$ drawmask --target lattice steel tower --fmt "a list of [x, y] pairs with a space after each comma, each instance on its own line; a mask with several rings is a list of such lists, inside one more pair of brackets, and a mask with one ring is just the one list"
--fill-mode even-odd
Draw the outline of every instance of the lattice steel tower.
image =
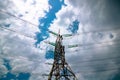
[[55, 46], [54, 55], [54, 60], [51, 71], [50, 72], [48, 78], [48, 80], [77, 80], [76, 76], [75, 75], [68, 64], [65, 59], [65, 49], [64, 51], [65, 47], [62, 45], [62, 41], [63, 39], [61, 34], [60, 36], [60, 32], [57, 34], [53, 32], [50, 33], [57, 35], [56, 43], [54, 44], [49, 42], [49, 44], [51, 44]]

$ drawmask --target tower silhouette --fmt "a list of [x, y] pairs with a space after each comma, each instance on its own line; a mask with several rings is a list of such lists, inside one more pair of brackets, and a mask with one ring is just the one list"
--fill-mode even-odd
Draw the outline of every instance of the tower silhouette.
[[50, 42], [48, 43], [55, 46], [54, 55], [54, 60], [51, 71], [50, 72], [48, 76], [48, 80], [77, 80], [77, 79], [75, 75], [72, 70], [68, 64], [65, 59], [65, 48], [62, 44], [63, 37], [62, 36], [61, 34], [60, 36], [60, 32], [57, 34], [53, 32], [51, 32], [52, 34], [57, 35], [57, 38], [55, 44], [54, 44]]

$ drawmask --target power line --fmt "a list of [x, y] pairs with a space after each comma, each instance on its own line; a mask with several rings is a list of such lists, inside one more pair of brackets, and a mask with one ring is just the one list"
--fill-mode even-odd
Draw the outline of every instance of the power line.
[[[116, 71], [117, 69], [117, 72], [120, 68], [109, 68], [111, 69], [107, 69], [95, 70], [96, 71], [90, 70], [92, 71], [88, 70], [83, 70], [75, 72], [75, 74], [83, 73], [87, 73], [90, 74], [88, 73], [93, 74], [104, 72], [111, 71]], [[43, 74], [39, 73], [31, 73], [33, 74], [41, 76], [48, 76], [48, 74], [44, 74], [43, 72]]]
[[[94, 63], [94, 65], [92, 61], [91, 64], [87, 64], [87, 63], [84, 65], [80, 64], [82, 65], [70, 65], [73, 67], [84, 67], [82, 68], [87, 67], [91, 67], [89, 66], [94, 67], [98, 67], [96, 66], [101, 67], [98, 65], [104, 65], [105, 67], [106, 63]], [[117, 61], [117, 65], [120, 65], [120, 61], [119, 64]], [[101, 61], [103, 61], [102, 59]], [[110, 68], [110, 65], [109, 66]], [[112, 66], [113, 66], [113, 65], [112, 64]]]
[[76, 61], [80, 63], [91, 62], [102, 61], [114, 59], [120, 59], [120, 56], [115, 56], [117, 57], [109, 57], [98, 59], [87, 60], [81, 61]]
[[29, 38], [34, 39], [34, 37], [29, 35], [26, 35], [17, 31], [7, 28], [0, 26], [0, 28], [13, 32], [18, 34]]
[[[112, 29], [107, 29], [95, 30], [86, 32], [82, 32], [75, 34], [71, 34], [71, 38], [72, 36], [76, 36], [80, 35], [93, 33], [104, 32], [109, 31], [120, 30], [120, 28], [116, 28]], [[70, 34], [65, 34], [68, 35]]]
[[[15, 17], [17, 19], [30, 24], [36, 27], [37, 27], [39, 26], [35, 24], [26, 20], [20, 18], [4, 10], [2, 10], [0, 9], [1, 12], [13, 17]], [[102, 32], [114, 30], [120, 30], [120, 28], [115, 28], [113, 29], [104, 29], [92, 31], [86, 32], [82, 32], [78, 34], [71, 34], [72, 36], [85, 34], [97, 32], [101, 31]], [[42, 29], [44, 29], [43, 27]], [[67, 35], [67, 34], [66, 33], [66, 35]], [[69, 35], [69, 34], [68, 33], [68, 35]]]
[[[38, 26], [37, 25], [30, 22], [26, 20], [20, 18], [10, 13], [5, 11], [6, 10], [2, 11], [4, 10], [0, 10], [2, 12], [14, 17], [18, 19], [19, 20], [21, 20], [30, 24], [34, 26]], [[98, 44], [107, 43], [115, 41], [120, 41], [118, 40], [115, 40], [111, 41], [107, 41], [99, 43], [92, 44], [94, 43], [87, 44], [81, 45], [83, 44], [78, 45], [81, 47], [82, 46], [94, 45]], [[33, 37], [26, 35], [25, 35], [21, 33], [19, 33], [13, 30], [2, 27], [3, 28], [13, 32], [15, 32], [21, 35], [31, 38], [33, 38]], [[90, 31], [93, 32], [98, 32], [96, 31]], [[91, 33], [89, 32], [84, 32], [87, 33]], [[83, 34], [85, 33], [80, 33]], [[118, 30], [117, 28], [116, 30]], [[104, 31], [106, 31], [105, 29]], [[80, 50], [82, 50], [81, 48]], [[110, 30], [110, 29], [109, 28], [109, 30]], [[113, 30], [113, 29], [112, 28], [112, 30]], [[103, 30], [102, 29], [102, 31], [103, 31]]]
[[[120, 59], [120, 56], [117, 56], [113, 57], [108, 57], [96, 59], [88, 60], [80, 61], [76, 61], [73, 63], [70, 64], [78, 63], [82, 64], [80, 63], [86, 63], [87, 62], [91, 63], [91, 64], [84, 66], [82, 65], [70, 65], [74, 67], [74, 66], [77, 67], [85, 67], [94, 66], [96, 64], [92, 64], [94, 62], [101, 61], [109, 60], [113, 60]], [[107, 65], [105, 63], [99, 64], [101, 63], [97, 63], [97, 65]], [[44, 64], [52, 65], [52, 63], [46, 63]], [[117, 62], [117, 64], [120, 64], [120, 63]]]
[[74, 73], [89, 73], [93, 74], [94, 73], [95, 74], [99, 72], [103, 72], [110, 71], [119, 70], [120, 68], [113, 68], [109, 69], [104, 69], [92, 71], [93, 70], [89, 71], [91, 70], [83, 71], [82, 70], [80, 71]]
[[[116, 59], [116, 58], [120, 58], [119, 56], [118, 57], [104, 58], [103, 59], [90, 60], [90, 61], [87, 61], [87, 60], [86, 61], [80, 61], [80, 62], [101, 61], [101, 60]], [[12, 31], [12, 32], [17, 32], [13, 30], [4, 27], [0, 27], [4, 29], [6, 29]], [[19, 35], [21, 35], [31, 38], [33, 38], [22, 34]], [[107, 71], [105, 70], [105, 71]], [[19, 34], [19, 33], [18, 34]], [[112, 69], [113, 70], [113, 69]]]
[[[68, 46], [79, 47], [84, 46], [82, 47], [88, 46], [95, 45], [108, 43], [112, 42], [116, 42], [120, 41], [120, 39], [115, 39], [113, 40], [107, 40], [103, 42], [92, 43], [82, 44], [69, 45]], [[73, 47], [70, 47], [71, 48]], [[69, 48], [69, 47], [68, 47], [68, 48]]]
[[27, 23], [32, 25], [35, 26], [39, 26], [35, 24], [26, 20], [20, 18], [4, 10], [2, 10], [0, 9], [1, 12], [13, 17], [15, 17], [17, 19]]
[[[104, 60], [113, 59], [120, 58], [120, 56], [118, 56], [116, 57], [105, 58], [99, 59], [90, 60], [82, 61], [79, 62], [85, 62], [98, 61]], [[32, 38], [33, 40], [33, 37], [29, 36], [19, 33], [14, 30], [9, 29], [4, 27], [1, 27], [1, 28], [9, 30], [13, 32], [17, 32], [15, 33], [22, 35], [26, 37]]]
[[[116, 57], [106, 57], [106, 58], [102, 58], [100, 59], [100, 58], [99, 59], [85, 60], [84, 61], [80, 61], [80, 60], [79, 61], [75, 61], [75, 63], [80, 63], [81, 64], [81, 63], [86, 63], [86, 62], [92, 63], [92, 62], [97, 62], [97, 61], [113, 60], [113, 59], [120, 59], [120, 56], [116, 56]], [[52, 63], [44, 63], [49, 65], [52, 65]], [[79, 65], [75, 65], [75, 66], [79, 66]], [[73, 64], [73, 63], [72, 63]], [[73, 66], [74, 66], [74, 65]], [[90, 66], [91, 66], [91, 65]]]
[[[76, 49], [76, 50], [74, 50], [75, 52], [79, 52], [81, 49], [82, 51], [84, 50], [87, 51], [87, 50], [96, 49], [97, 48], [97, 49], [101, 49], [101, 47], [108, 47], [109, 46], [109, 47], [112, 46], [112, 47], [117, 47], [112, 45], [115, 45], [115, 43], [120, 43], [119, 41], [120, 41], [119, 39], [117, 40], [110, 41], [105, 43], [115, 42], [111, 44], [107, 44], [105, 45], [101, 43], [100, 45], [96, 46], [97, 43], [96, 44], [92, 44], [95, 45], [94, 47], [92, 46], [90, 47], [90, 45], [85, 45], [85, 46], [83, 45], [83, 46], [79, 46], [78, 48], [80, 47], [84, 47], [84, 48]], [[85, 46], [87, 46], [87, 48]], [[118, 45], [118, 44], [117, 44]], [[88, 46], [89, 46], [89, 47]], [[69, 51], [68, 52], [69, 52]], [[72, 51], [73, 52], [73, 51]]]
[[[103, 70], [91, 71], [88, 72], [95, 72], [108, 71], [113, 70], [117, 70], [119, 68], [112, 68], [108, 70]], [[27, 21], [15, 16], [11, 14], [7, 13], [9, 15], [15, 17], [19, 19], [32, 25], [36, 26], [36, 25], [30, 22], [27, 22]], [[17, 32], [13, 30], [11, 30], [9, 31], [15, 32], [21, 35], [21, 34]], [[33, 38], [27, 35], [22, 34], [23, 35], [27, 37]], [[89, 33], [91, 32], [83, 32], [85, 33], [80, 33], [82, 34]], [[90, 31], [93, 32], [98, 32], [96, 31]], [[8, 29], [6, 28], [8, 30], [10, 29]], [[100, 42], [99, 44], [101, 44]], [[0, 9], [0, 11], [1, 11], [1, 10]], [[3, 28], [3, 27], [2, 26], [2, 28]], [[108, 41], [107, 42], [108, 44]], [[111, 40], [111, 42], [112, 42], [112, 41]], [[5, 29], [5, 28], [4, 28], [4, 29]]]
[[[105, 59], [103, 60], [111, 59], [120, 58], [120, 57], [113, 57], [109, 58], [105, 58], [101, 59], [96, 59], [96, 62], [98, 60], [99, 61]], [[102, 70], [96, 71], [92, 71], [89, 73], [94, 72], [101, 72], [113, 70], [117, 70], [115, 69], [111, 69], [107, 70]], [[17, 32], [16, 31], [6, 28], [2, 27], [2, 28], [7, 29], [13, 32]], [[79, 71], [83, 73], [83, 72], [86, 73], [90, 71], [88, 71]], [[27, 37], [29, 36], [23, 35]], [[83, 62], [87, 62], [89, 61], [85, 61]], [[21, 35], [21, 34], [20, 33], [20, 35]], [[30, 38], [31, 38], [31, 37], [30, 36]], [[92, 59], [92, 61], [93, 61], [93, 60]], [[85, 67], [85, 66], [84, 65], [84, 67]]]
[[[1, 12], [5, 13], [18, 19], [18, 20], [22, 20], [23, 22], [26, 22], [32, 25], [38, 27], [38, 25], [32, 23], [26, 20], [22, 19], [8, 12], [6, 12], [5, 10], [0, 10]], [[95, 45], [93, 43], [85, 44], [82, 46]], [[80, 34], [86, 34], [86, 33], [90, 33], [90, 32], [84, 32], [84, 33], [80, 33]], [[106, 43], [107, 42], [108, 43], [108, 42], [112, 42], [112, 41], [106, 41], [106, 42], [102, 42], [102, 43]], [[77, 45], [80, 46], [81, 48], [82, 44]], [[97, 31], [91, 31], [91, 32], [97, 32]], [[106, 31], [106, 30], [101, 30], [101, 31]], [[118, 28], [114, 30], [118, 30]], [[13, 32], [17, 32], [12, 30]], [[101, 43], [97, 43], [97, 44], [101, 44]], [[109, 29], [110, 31], [111, 29]], [[22, 35], [24, 35], [23, 33]], [[28, 37], [30, 37], [29, 35]], [[7, 29], [7, 28], [6, 29]], [[112, 30], [113, 30], [113, 29]], [[96, 44], [96, 43], [95, 43]]]
[[[5, 30], [11, 31], [20, 35], [22, 35], [29, 38], [34, 39], [34, 37], [27, 35], [24, 34], [11, 29], [10, 29], [0, 26], [0, 28], [7, 29]], [[94, 44], [88, 44], [91, 45], [102, 44], [105, 43], [103, 44], [108, 43], [115, 41], [113, 42], [119, 42], [120, 40], [118, 39], [119, 40], [115, 40], [103, 42]], [[93, 49], [91, 47], [89, 48], [83, 48], [78, 50], [81, 50], [86, 50]], [[96, 46], [95, 48], [107, 47], [109, 46], [103, 45], [101, 46]], [[86, 44], [85, 46], [83, 45], [78, 47], [84, 47], [89, 45]], [[114, 45], [115, 44], [111, 44], [110, 46]], [[79, 51], [77, 50], [74, 51], [78, 52]]]

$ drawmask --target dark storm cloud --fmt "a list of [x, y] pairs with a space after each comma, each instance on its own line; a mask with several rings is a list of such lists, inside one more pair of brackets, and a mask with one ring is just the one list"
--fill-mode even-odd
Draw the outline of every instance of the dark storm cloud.
[[0, 0], [0, 8], [7, 8], [8, 4], [10, 1], [6, 0]]
[[106, 26], [115, 27], [119, 27], [120, 23], [120, 14], [119, 16], [120, 12], [120, 1], [118, 0], [73, 0], [75, 1], [71, 0], [70, 1], [72, 5], [77, 7], [80, 8], [84, 6], [85, 6], [85, 11], [91, 10], [90, 11], [91, 13], [89, 17], [85, 19], [85, 23], [88, 22], [90, 22], [91, 23], [97, 27], [98, 26], [103, 26], [104, 24], [104, 28]]
[[106, 2], [105, 6], [106, 5], [105, 11], [105, 15], [107, 20], [106, 21], [108, 20], [110, 24], [112, 23], [116, 25], [117, 26], [119, 26], [120, 24], [120, 0], [106, 0], [105, 4]]
[[0, 0], [0, 26], [9, 27], [11, 26], [11, 20], [8, 19], [12, 18], [8, 15], [2, 12], [4, 10], [10, 12], [8, 11], [12, 11], [12, 6], [14, 6], [12, 2], [9, 0]]
[[[13, 7], [13, 3], [9, 0], [0, 0], [0, 10], [9, 10], [10, 12], [12, 5]], [[3, 19], [7, 19], [5, 18], [9, 16], [5, 14], [0, 11], [0, 20]]]
[[[120, 59], [115, 59], [117, 58], [107, 60], [99, 61], [94, 62], [96, 59], [100, 59], [113, 57], [120, 56], [119, 52], [120, 52], [119, 48], [120, 46], [120, 42], [113, 40], [120, 40], [119, 33], [120, 33], [119, 29], [120, 29], [120, 2], [119, 0], [70, 0], [71, 5], [75, 7], [73, 8], [78, 8], [80, 11], [79, 19], [81, 23], [85, 29], [85, 31], [91, 31], [98, 30], [98, 32], [92, 33], [91, 33], [92, 35], [87, 34], [83, 34], [83, 35], [85, 38], [83, 39], [86, 44], [88, 42], [86, 41], [98, 43], [99, 41], [102, 42], [107, 41], [107, 40], [112, 42], [104, 44], [97, 45], [99, 46], [94, 45], [88, 46], [88, 45], [85, 47], [91, 47], [91, 49], [79, 50], [76, 53], [76, 55], [70, 56], [67, 58], [68, 60], [72, 65], [72, 69], [77, 72], [78, 71], [89, 71], [87, 72], [92, 73], [94, 74], [89, 74], [80, 72], [81, 74], [84, 78], [83, 80], [115, 80], [119, 78], [119, 64]], [[113, 68], [117, 69], [115, 70], [109, 71], [99, 72], [101, 70], [108, 70]], [[107, 29], [111, 29], [110, 31], [100, 32], [99, 32], [102, 28], [102, 30]], [[119, 31], [114, 31], [115, 28], [119, 28], [118, 30]], [[89, 15], [87, 16], [83, 15], [86, 14], [89, 13]], [[83, 61], [87, 60], [90, 62], [85, 62]], [[93, 71], [98, 71], [98, 72], [91, 72]], [[94, 61], [90, 61], [93, 60], [95, 60]], [[87, 68], [85, 67], [86, 65], [87, 67]], [[86, 25], [88, 26], [85, 26]]]

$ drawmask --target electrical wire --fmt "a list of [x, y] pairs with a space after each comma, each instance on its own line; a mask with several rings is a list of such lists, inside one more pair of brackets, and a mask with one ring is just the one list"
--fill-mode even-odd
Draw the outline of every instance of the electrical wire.
[[[79, 65], [74, 64], [76, 65], [70, 65], [73, 67], [82, 67], [80, 68], [84, 67], [82, 68], [89, 67], [98, 67], [96, 66], [101, 67], [99, 66], [104, 65], [105, 66], [107, 62], [107, 60], [106, 63], [102, 63], [98, 62], [99, 63], [94, 63], [95, 61], [94, 62], [90, 61], [92, 62], [88, 61], [92, 64], [89, 64], [87, 63], [83, 65], [83, 61], [82, 63], [79, 63]], [[118, 64], [116, 65], [119, 65], [120, 67], [120, 61], [116, 63]], [[102, 62], [106, 60], [102, 60], [101, 60]], [[106, 59], [109, 60], [111, 59]], [[119, 59], [118, 57], [117, 59]], [[77, 61], [77, 63], [78, 63], [78, 62]], [[110, 68], [110, 65], [109, 66]], [[112, 66], [113, 66], [113, 65], [112, 64]]]
[[[10, 29], [3, 27], [0, 26], [0, 28], [7, 29], [5, 30], [11, 31], [20, 35], [22, 35], [29, 38], [34, 39], [34, 37], [27, 35], [24, 34], [11, 29]], [[106, 42], [108, 41], [99, 43], [94, 44], [93, 45], [99, 44], [102, 44], [101, 46], [95, 46], [94, 50], [96, 48], [107, 47], [109, 46], [107, 45], [108, 46], [104, 45], [103, 44], [103, 43], [105, 44], [106, 43], [115, 42], [119, 42], [120, 40], [118, 39], [119, 40], [114, 40], [110, 41]], [[74, 51], [77, 52], [81, 50], [89, 50], [94, 48], [89, 47], [91, 48], [84, 48], [77, 50]], [[89, 46], [86, 44], [85, 46], [83, 45], [84, 46], [79, 46], [82, 47]], [[108, 45], [111, 46], [115, 44], [110, 44], [112, 45]], [[93, 44], [89, 44], [90, 45], [91, 45]]]
[[34, 37], [29, 35], [24, 34], [12, 29], [0, 26], [0, 28], [10, 31], [23, 36], [29, 38], [34, 39]]
[[[116, 60], [116, 59], [120, 59], [120, 56], [117, 56], [117, 57], [107, 57], [107, 58], [101, 58], [102, 59], [84, 60], [84, 61], [78, 61], [77, 62], [75, 61], [74, 63], [71, 64], [74, 64], [74, 63], [79, 63], [79, 65], [71, 65], [72, 67], [89, 67], [89, 66], [94, 66], [95, 64], [91, 64], [95, 62], [98, 62], [98, 61], [106, 61], [106, 60]], [[91, 63], [90, 65], [86, 65], [86, 66], [84, 66], [80, 64], [86, 63], [87, 64], [87, 63]], [[52, 63], [44, 63], [48, 65], [53, 65]], [[105, 65], [105, 63], [104, 64], [102, 63], [103, 64], [97, 63], [97, 65]], [[120, 61], [119, 64], [120, 64]], [[88, 62], [86, 63], [86, 62]], [[117, 63], [118, 63], [118, 62]]]
[[1, 10], [0, 8], [0, 12], [4, 13], [8, 15], [16, 18], [17, 19], [27, 23], [37, 27], [39, 26], [35, 24], [26, 20], [20, 18], [4, 10]]
[[[83, 60], [78, 60], [77, 62], [76, 61], [74, 63], [72, 63], [73, 65], [70, 66], [75, 67], [76, 66], [76, 67], [89, 67], [89, 66], [94, 66], [96, 63], [95, 64], [92, 63], [97, 62], [97, 65], [106, 65], [105, 63], [102, 63], [102, 64], [99, 62], [98, 61], [102, 61], [102, 62], [105, 62], [106, 60], [108, 60], [110, 61], [113, 60], [114, 61], [118, 59], [120, 59], [120, 56], [114, 56], [114, 57], [104, 57], [104, 58], [98, 58], [99, 59], [95, 58], [96, 59], [88, 60], [89, 58], [86, 60], [83, 61]], [[84, 64], [85, 63], [87, 64], [88, 62], [92, 64], [86, 65], [86, 66], [82, 65], [82, 63]], [[49, 65], [52, 65], [52, 63], [44, 63]], [[79, 65], [74, 65], [74, 63], [79, 63]], [[111, 52], [115, 54], [115, 52]], [[117, 64], [119, 64], [118, 61]], [[87, 63], [86, 62], [87, 62]]]
[[82, 63], [89, 62], [93, 62], [102, 61], [109, 60], [113, 59], [111, 60], [116, 59], [120, 59], [120, 56], [115, 56], [117, 57], [109, 57], [103, 58], [99, 59], [101, 58], [97, 59], [87, 60], [81, 61], [77, 61], [77, 63]]
[[[5, 10], [0, 10], [1, 12], [5, 13], [18, 19], [18, 20], [22, 20], [23, 22], [26, 22], [32, 25], [38, 27], [39, 26], [28, 21], [20, 18], [10, 13], [5, 11]], [[84, 44], [84, 45], [80, 44], [79, 47], [82, 47], [82, 46], [95, 45], [97, 44], [109, 43], [110, 42], [116, 41], [117, 42], [117, 41], [120, 41], [120, 40], [105, 41], [105, 42], [101, 42], [101, 43], [95, 43], [95, 44], [92, 43], [91, 44]], [[9, 29], [3, 27], [0, 27], [24, 36], [29, 37], [29, 38], [35, 39], [32, 37], [27, 35], [24, 35], [24, 34], [20, 33], [17, 32], [19, 32]], [[90, 33], [90, 32], [85, 32], [85, 33]], [[97, 32], [97, 31], [93, 31], [93, 32]], [[81, 34], [84, 34], [84, 33], [81, 33]], [[105, 29], [104, 31], [106, 31]], [[82, 50], [81, 48], [80, 50]], [[118, 30], [118, 29], [115, 29]], [[113, 30], [113, 29], [112, 29]], [[103, 30], [102, 31], [103, 31]], [[91, 31], [92, 32], [92, 31]]]
[[[103, 42], [92, 43], [82, 44], [76, 44], [76, 47], [79, 47], [84, 46], [82, 47], [89, 46], [101, 44], [104, 45], [105, 43], [116, 42], [120, 41], [120, 39], [116, 39], [112, 40], [107, 40]], [[69, 46], [69, 45], [68, 44], [68, 46]]]
[[[1, 10], [0, 8], [0, 12], [4, 13], [8, 15], [16, 18], [17, 19], [27, 23], [32, 25], [36, 27], [38, 27], [38, 25], [28, 21], [20, 18], [4, 10]], [[92, 31], [79, 33], [80, 34], [74, 34], [72, 35], [71, 33], [72, 36], [85, 34], [98, 32], [101, 31], [102, 32], [109, 31], [116, 30], [120, 29], [120, 28], [115, 28], [113, 29], [104, 29]], [[43, 27], [42, 29], [44, 29]]]
[[[112, 69], [108, 69], [104, 70], [105, 69], [101, 70], [91, 71], [90, 70], [84, 71], [79, 71], [76, 73], [80, 72], [79, 73], [83, 72], [81, 73], [93, 73], [100, 72], [111, 71], [120, 69], [120, 68], [110, 68]], [[24, 21], [22, 22], [26, 22], [34, 26], [38, 27], [38, 25], [32, 23], [26, 20], [20, 18], [14, 15], [12, 15], [12, 14], [2, 10], [0, 10], [2, 12], [14, 17], [19, 20]], [[26, 37], [28, 37], [33, 39], [33, 37], [23, 34], [13, 30], [3, 27], [0, 28], [2, 28], [16, 33], [22, 35]], [[114, 29], [110, 29], [104, 30], [106, 29], [102, 30], [94, 31], [85, 32], [77, 34], [78, 35], [80, 35], [89, 33], [93, 32], [92, 33], [100, 31], [104, 32], [102, 31], [112, 30]], [[91, 60], [89, 61], [99, 61], [104, 60], [113, 59], [120, 58], [119, 56], [117, 57], [105, 58], [101, 59]], [[104, 42], [105, 43], [114, 42], [112, 41], [108, 41], [110, 42], [106, 41], [108, 42]], [[115, 40], [115, 42], [120, 41], [120, 40]], [[120, 29], [120, 28], [116, 28], [117, 30]], [[81, 61], [84, 62], [89, 62], [87, 61]], [[103, 42], [101, 43], [97, 43], [99, 44], [102, 44]], [[89, 45], [84, 45], [87, 46]], [[74, 36], [74, 35], [73, 34], [73, 36]], [[91, 44], [90, 43], [90, 45], [91, 45]], [[95, 44], [94, 43], [94, 45], [95, 45]]]
[[[116, 71], [120, 70], [120, 68], [109, 68], [111, 69], [107, 69], [95, 70], [96, 71], [90, 70], [83, 70], [75, 72], [73, 73], [78, 74], [84, 74], [82, 73], [90, 74], [94, 74], [104, 72], [112, 71]], [[48, 76], [50, 74], [46, 74], [42, 73], [44, 74], [39, 73], [35, 73], [35, 75], [44, 76]], [[34, 73], [33, 72], [33, 74], [34, 74]]]
[[[101, 63], [97, 61], [100, 61], [105, 62], [107, 60], [112, 61], [110, 60], [115, 60], [120, 59], [120, 56], [116, 56], [114, 57], [110, 57], [98, 58], [99, 59], [95, 58], [97, 59], [87, 60], [82, 61], [78, 60], [80, 61], [75, 61], [75, 62], [70, 64], [73, 64], [70, 66], [75, 67], [84, 67], [95, 66], [96, 64], [99, 65], [106, 65], [106, 63]], [[53, 65], [53, 63], [44, 63], [48, 65]], [[88, 65], [83, 65], [84, 63], [88, 64], [89, 63], [92, 63]], [[77, 65], [75, 64], [74, 66], [74, 63], [79, 63], [79, 65]], [[98, 62], [94, 64], [93, 65], [94, 62]], [[120, 62], [118, 63], [117, 61], [117, 64], [120, 64]], [[87, 63], [86, 63], [86, 62], [87, 62]]]
[[[26, 20], [22, 19], [10, 13], [5, 11], [5, 10], [2, 10], [0, 9], [1, 12], [5, 13], [18, 19], [18, 20], [22, 20], [22, 21], [30, 24], [34, 26], [38, 27], [38, 25], [34, 24]], [[80, 33], [80, 34], [86, 34], [86, 33], [90, 33], [90, 32], [98, 32], [98, 31], [90, 31], [90, 32]], [[83, 46], [86, 46], [87, 45], [88, 46], [88, 45], [93, 45], [93, 43], [85, 44]], [[106, 41], [106, 42], [102, 42], [103, 43], [109, 42], [109, 41]], [[82, 46], [82, 44], [79, 44], [80, 47]], [[116, 28], [115, 30], [118, 30], [118, 28]], [[106, 30], [101, 30], [101, 31], [106, 31]], [[97, 44], [101, 44], [101, 43], [97, 43]], [[110, 28], [109, 30], [111, 30]], [[112, 29], [113, 30], [113, 29]], [[14, 31], [15, 32], [15, 31]], [[28, 36], [29, 37], [29, 36]], [[111, 41], [110, 41], [111, 42]]]
[[[111, 68], [113, 69], [102, 70], [90, 71], [81, 71], [78, 73], [93, 73], [91, 74], [98, 72], [102, 72], [109, 71], [118, 70], [118, 68]], [[79, 63], [84, 62], [97, 61], [101, 61], [111, 59], [117, 59], [118, 58], [119, 60], [120, 57], [118, 56], [116, 57], [106, 58], [93, 60], [87, 61], [88, 60], [84, 61], [79, 61], [81, 62]], [[88, 65], [86, 66], [78, 66], [81, 67], [88, 67]], [[6, 29], [5, 27], [4, 29]], [[91, 66], [90, 64], [89, 66]], [[13, 30], [12, 29], [12, 31], [13, 31]], [[15, 31], [14, 30], [14, 32], [15, 32]], [[25, 36], [25, 35], [24, 34], [24, 36]], [[28, 36], [27, 35], [27, 37], [28, 37]], [[31, 37], [30, 36], [30, 38], [31, 38]]]
[[[114, 40], [114, 41], [110, 41], [106, 43], [115, 42], [111, 44], [103, 44], [102, 43], [96, 46], [95, 44], [93, 45], [93, 46], [90, 46], [88, 45], [88, 46], [86, 45], [86, 46], [80, 46], [80, 47], [78, 47], [78, 49], [72, 51], [66, 51], [68, 53], [69, 52], [70, 53], [70, 52], [77, 52], [78, 53], [78, 52], [88, 51], [92, 49], [101, 49], [106, 47], [109, 47], [110, 48], [112, 46], [112, 47], [117, 47], [112, 45], [116, 45], [117, 44], [118, 45], [120, 43], [120, 40]], [[80, 47], [82, 47], [81, 49]], [[116, 44], [115, 44], [116, 43]], [[94, 45], [95, 45], [95, 46]], [[102, 48], [101, 48], [102, 47]]]
[[98, 70], [92, 71], [94, 70], [89, 71], [91, 70], [81, 71], [83, 70], [76, 72], [75, 73], [75, 74], [80, 73], [88, 73], [93, 74], [94, 73], [95, 74], [99, 72], [103, 72], [110, 71], [118, 70], [116, 71], [120, 70], [120, 68], [113, 68], [109, 69], [104, 69]]
[[[102, 72], [114, 70], [118, 70], [118, 68], [111, 68], [113, 69], [102, 70], [90, 71], [79, 71], [79, 73], [83, 72], [81, 73], [86, 73], [90, 72], [91, 73]], [[120, 58], [119, 56], [116, 57], [106, 58], [93, 60], [87, 61], [88, 60], [84, 61], [79, 61], [81, 62], [79, 63], [84, 62], [97, 61], [101, 61], [111, 59], [115, 59]], [[27, 36], [25, 35], [17, 32], [13, 30], [3, 27], [0, 28], [7, 29], [8, 30], [16, 33], [27, 37], [31, 38], [33, 37]], [[86, 66], [81, 66], [84, 67], [88, 67]]]

